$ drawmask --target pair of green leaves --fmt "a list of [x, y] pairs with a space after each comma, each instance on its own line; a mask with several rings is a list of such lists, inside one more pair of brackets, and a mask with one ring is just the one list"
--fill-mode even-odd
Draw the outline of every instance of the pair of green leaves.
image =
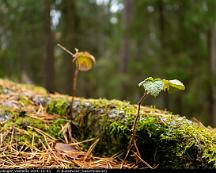
[[151, 95], [156, 97], [157, 96], [158, 96], [161, 91], [175, 92], [176, 91], [181, 90], [185, 90], [185, 88], [184, 84], [180, 81], [176, 79], [170, 80], [163, 79], [157, 78], [148, 77], [143, 81], [138, 84], [139, 86], [143, 86], [146, 92]]

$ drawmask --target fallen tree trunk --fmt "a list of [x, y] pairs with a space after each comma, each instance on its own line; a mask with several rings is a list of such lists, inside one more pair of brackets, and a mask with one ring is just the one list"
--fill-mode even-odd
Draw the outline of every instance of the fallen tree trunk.
[[[169, 112], [159, 110], [152, 107], [141, 107], [140, 116], [137, 126], [136, 136], [137, 141], [137, 145], [139, 149], [143, 160], [152, 165], [159, 164], [159, 168], [216, 168], [216, 130], [212, 128], [203, 126], [201, 123], [193, 122], [182, 116], [178, 115], [173, 115]], [[93, 138], [100, 138], [94, 150], [95, 154], [101, 156], [109, 156], [118, 153], [123, 158], [127, 150], [128, 143], [131, 136], [131, 130], [137, 109], [137, 105], [132, 105], [127, 102], [122, 102], [117, 100], [93, 99], [75, 98], [73, 106], [72, 129], [72, 133], [73, 137], [79, 140], [83, 140]], [[68, 121], [70, 115], [70, 103], [71, 97], [58, 94], [48, 94], [44, 89], [31, 86], [27, 86], [13, 83], [9, 81], [1, 80], [0, 85], [1, 101], [0, 99], [1, 116], [4, 121], [1, 128], [4, 129], [11, 125], [11, 123], [18, 125], [23, 128], [35, 127], [43, 130], [50, 135], [54, 137], [59, 141], [65, 138], [65, 134], [61, 133], [62, 128]], [[88, 148], [90, 144], [82, 146]]]

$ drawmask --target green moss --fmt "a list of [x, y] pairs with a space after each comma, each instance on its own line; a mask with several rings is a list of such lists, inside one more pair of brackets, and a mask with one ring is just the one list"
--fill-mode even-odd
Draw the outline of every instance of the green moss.
[[32, 103], [32, 102], [27, 96], [19, 95], [19, 99], [18, 97], [19, 102], [23, 105], [31, 105]]
[[[11, 120], [5, 123], [1, 129], [1, 131], [2, 133], [10, 131], [12, 132], [13, 130], [13, 135], [8, 135], [4, 138], [4, 142], [7, 143], [12, 143], [12, 142], [16, 143], [17, 148], [20, 149], [27, 151], [31, 151], [31, 146], [33, 145], [39, 149], [39, 148], [41, 145], [38, 141], [43, 139], [43, 136], [35, 131], [34, 131], [33, 127], [44, 129], [45, 128], [45, 124], [42, 124], [40, 120], [34, 119], [30, 117], [20, 118], [20, 117], [14, 120]], [[10, 137], [14, 136], [13, 137], [13, 138]]]
[[[160, 164], [160, 167], [167, 168], [214, 168], [214, 164], [210, 164], [205, 161], [207, 160], [203, 158], [203, 151], [209, 150], [209, 147], [204, 148], [203, 142], [209, 140], [214, 143], [216, 143], [210, 135], [203, 141], [201, 136], [205, 135], [207, 131], [203, 131], [203, 129], [183, 117], [173, 116], [171, 122], [169, 118], [165, 124], [160, 122], [160, 119], [150, 117], [148, 121], [143, 118], [138, 128], [138, 138], [143, 140], [138, 140], [141, 151], [143, 158], [147, 160], [151, 163], [155, 162]], [[151, 155], [148, 154], [151, 153]]]
[[69, 114], [70, 110], [70, 105], [68, 101], [63, 99], [59, 99], [61, 100], [53, 100], [49, 102], [46, 108], [47, 113], [52, 114], [67, 115]]
[[36, 93], [41, 94], [47, 94], [47, 90], [45, 88], [38, 86], [36, 86], [28, 84], [19, 84], [18, 86], [23, 89], [30, 90]]
[[28, 129], [28, 126], [37, 128], [42, 130], [46, 130], [47, 128], [47, 124], [45, 123], [41, 120], [37, 119], [27, 116], [25, 117], [18, 117], [15, 122], [15, 124], [22, 128], [26, 129], [27, 127]]
[[[178, 116], [167, 112], [163, 113], [154, 108], [149, 108], [145, 109], [144, 106], [141, 110], [142, 114], [137, 126], [137, 143], [142, 155], [143, 159], [152, 164], [156, 163], [160, 164], [160, 168], [215, 168], [215, 138], [210, 135], [209, 130], [199, 126], [183, 117]], [[94, 106], [89, 109], [82, 112], [85, 123], [80, 131], [80, 136], [75, 137], [79, 139], [87, 139], [93, 137], [99, 137], [101, 139], [94, 150], [97, 155], [111, 155], [115, 153], [124, 152], [127, 150], [127, 146], [130, 139], [131, 131], [130, 132], [136, 113], [136, 108], [128, 103], [122, 102], [120, 103], [112, 100], [109, 105], [107, 100], [91, 100]], [[118, 114], [110, 119], [109, 114], [112, 109], [124, 111], [124, 117], [120, 118]]]
[[27, 84], [15, 83], [9, 80], [5, 79], [0, 79], [0, 87], [5, 88], [13, 88], [13, 90], [17, 90], [22, 91], [28, 90], [38, 94], [47, 94], [47, 90], [46, 89], [42, 87], [29, 84]]
[[[14, 121], [13, 119], [4, 124], [1, 130], [4, 131], [10, 130], [12, 128], [19, 129], [21, 130], [15, 130], [18, 131], [14, 133], [16, 133], [15, 139], [16, 137], [16, 142], [18, 147], [25, 146], [25, 149], [30, 150], [30, 146], [32, 145], [32, 142], [34, 142], [34, 146], [39, 147], [41, 147], [41, 142], [40, 144], [39, 140], [43, 141], [44, 139], [43, 135], [39, 133], [35, 130], [35, 128], [39, 129], [59, 140], [60, 140], [64, 139], [63, 135], [61, 131], [63, 126], [69, 121], [65, 119], [58, 119], [53, 121], [48, 124], [44, 122], [41, 120], [30, 117], [27, 115], [24, 117], [17, 117]], [[10, 141], [9, 137], [8, 140], [9, 141]]]
[[39, 149], [40, 149], [41, 145], [39, 142], [39, 140], [43, 140], [43, 136], [42, 135], [37, 133], [32, 129], [28, 128], [30, 129], [24, 130], [22, 132], [18, 131], [20, 132], [17, 132], [16, 138], [15, 136], [16, 142], [19, 147], [24, 146], [30, 151], [30, 146], [31, 148], [32, 144]]
[[46, 130], [50, 135], [55, 137], [57, 139], [64, 139], [64, 137], [61, 131], [63, 126], [67, 123], [68, 123], [68, 120], [66, 119], [58, 119], [54, 121], [53, 120], [52, 124], [50, 124]]
[[15, 112], [17, 109], [13, 107], [6, 106], [0, 105], [0, 111], [2, 112], [6, 112], [10, 114], [12, 118], [16, 113]]
[[1, 85], [0, 88], [0, 94], [5, 94], [5, 90]]
[[62, 139], [64, 138], [62, 132], [61, 133], [62, 127], [69, 121], [66, 119], [57, 119], [51, 122], [50, 123], [50, 124], [45, 123], [42, 121], [41, 120], [32, 118], [27, 116], [28, 117], [18, 117], [15, 122], [15, 124], [19, 126], [21, 128], [29, 130], [29, 129], [32, 130], [32, 128], [37, 128], [41, 130], [46, 132], [57, 139]]

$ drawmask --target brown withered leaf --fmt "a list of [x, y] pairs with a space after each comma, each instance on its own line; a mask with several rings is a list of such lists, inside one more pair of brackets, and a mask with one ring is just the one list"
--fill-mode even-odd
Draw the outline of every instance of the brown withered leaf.
[[73, 152], [77, 150], [72, 146], [68, 144], [60, 143], [56, 143], [55, 148], [57, 151], [62, 151], [67, 153], [68, 152]]

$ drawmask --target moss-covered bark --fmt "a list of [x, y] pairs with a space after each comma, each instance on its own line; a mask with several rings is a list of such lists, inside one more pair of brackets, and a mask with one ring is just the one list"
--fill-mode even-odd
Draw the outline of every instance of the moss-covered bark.
[[[151, 164], [159, 164], [159, 168], [216, 168], [216, 130], [214, 129], [205, 127], [197, 123], [191, 121], [182, 116], [176, 115], [150, 107], [141, 107], [141, 116], [137, 126], [137, 143], [143, 159]], [[127, 146], [130, 139], [131, 129], [137, 109], [137, 105], [132, 105], [126, 102], [122, 102], [117, 100], [93, 99], [76, 98], [73, 107], [73, 122], [72, 133], [75, 138], [79, 140], [89, 139], [93, 137], [100, 138], [94, 151], [98, 155], [112, 155], [118, 153], [125, 153], [127, 150]], [[1, 129], [7, 128], [11, 123], [25, 128], [34, 127], [42, 129], [58, 140], [62, 140], [64, 136], [60, 133], [62, 125], [68, 122], [68, 118], [70, 115], [70, 97], [57, 94], [53, 95], [47, 94], [45, 90], [39, 88], [17, 84], [8, 81], [0, 80], [0, 91], [1, 95], [0, 106], [1, 114], [8, 113], [14, 118], [9, 120], [1, 125]], [[47, 116], [56, 116], [52, 120], [47, 122], [38, 120], [35, 122], [33, 121], [34, 117], [39, 117], [38, 112], [39, 107], [42, 107]], [[14, 95], [17, 97], [13, 103]]]

